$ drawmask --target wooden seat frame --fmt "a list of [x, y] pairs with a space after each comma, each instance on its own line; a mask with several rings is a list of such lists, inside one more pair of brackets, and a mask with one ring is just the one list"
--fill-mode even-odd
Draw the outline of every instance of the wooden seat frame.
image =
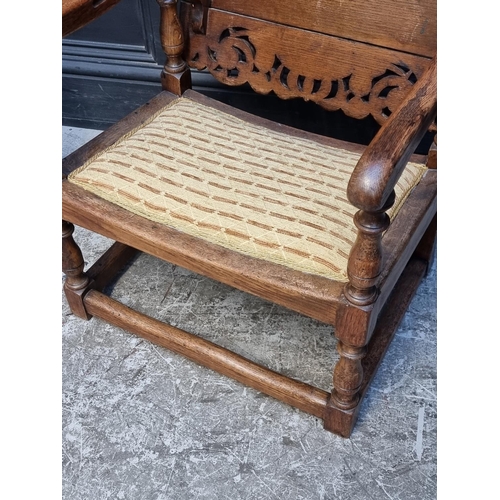
[[[276, 264], [243, 255], [135, 215], [69, 182], [66, 175], [134, 129], [180, 94], [258, 125], [277, 127], [270, 122], [217, 102], [189, 89], [191, 85], [190, 71], [185, 59], [191, 47], [186, 48], [191, 32], [204, 33], [211, 2], [198, 0], [181, 6], [181, 23], [176, 0], [158, 0], [162, 14], [162, 43], [167, 59], [161, 78], [164, 91], [156, 97], [63, 160], [62, 206], [63, 228], [63, 271], [66, 275], [64, 290], [72, 312], [83, 319], [98, 317], [322, 419], [325, 429], [345, 437], [350, 436], [364, 395], [417, 288], [433, 257], [436, 235], [437, 151], [435, 142], [427, 158], [412, 156], [417, 146], [435, 119], [437, 103], [436, 90], [436, 58], [429, 57], [427, 65], [367, 148], [279, 126], [280, 131], [307, 137], [335, 147], [346, 147], [363, 153], [350, 179], [347, 195], [350, 202], [359, 210], [353, 220], [359, 232], [348, 261], [348, 283], [340, 283], [324, 277], [307, 274]], [[101, 293], [137, 252], [144, 252], [274, 302], [334, 327], [340, 357], [333, 371], [333, 389], [331, 393], [282, 375], [201, 338], [135, 311]], [[394, 186], [410, 158], [426, 163], [429, 169], [404, 203], [392, 224], [386, 212], [394, 202]], [[75, 224], [117, 241], [86, 273], [82, 253], [72, 236]], [[72, 25], [62, 29], [67, 33], [79, 26], [74, 16], [69, 15]]]

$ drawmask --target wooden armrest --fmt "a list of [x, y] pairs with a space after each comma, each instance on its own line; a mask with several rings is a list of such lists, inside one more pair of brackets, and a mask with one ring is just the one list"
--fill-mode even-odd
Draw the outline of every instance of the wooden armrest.
[[62, 38], [81, 28], [103, 14], [119, 2], [121, 0], [62, 0]]
[[431, 124], [435, 117], [437, 109], [437, 60], [435, 56], [431, 63], [423, 75], [416, 83], [407, 97], [381, 128], [358, 162], [352, 174], [347, 190], [347, 195], [350, 202], [359, 209], [369, 212], [375, 212], [381, 210], [387, 201], [408, 161]]

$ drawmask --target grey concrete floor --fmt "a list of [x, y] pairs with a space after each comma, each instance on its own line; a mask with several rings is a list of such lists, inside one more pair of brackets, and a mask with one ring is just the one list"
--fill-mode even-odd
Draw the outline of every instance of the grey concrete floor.
[[[323, 430], [321, 421], [148, 342], [94, 318], [89, 323], [72, 316], [63, 296], [63, 416], [62, 420], [63, 498], [68, 500], [89, 499], [231, 499], [268, 499], [425, 500], [437, 497], [436, 392], [436, 263], [421, 285], [362, 404], [359, 419], [350, 439], [343, 439]], [[271, 368], [329, 390], [331, 386], [331, 368], [337, 356], [331, 327], [145, 255], [139, 256], [109, 292], [124, 303], [231, 349]], [[82, 249], [88, 266], [110, 245], [110, 241], [77, 227], [75, 238]], [[96, 131], [63, 127], [63, 157], [95, 135]]]

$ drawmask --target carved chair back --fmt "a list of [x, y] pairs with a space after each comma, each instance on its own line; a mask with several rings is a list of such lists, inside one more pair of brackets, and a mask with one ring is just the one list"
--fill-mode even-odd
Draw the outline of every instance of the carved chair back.
[[[427, 67], [436, 50], [436, 0], [383, 0], [377, 1], [345, 0], [296, 0], [290, 3], [279, 0], [193, 0], [180, 2], [180, 20], [185, 40], [183, 58], [191, 68], [201, 70], [206, 69], [221, 83], [234, 86], [248, 83], [257, 92], [265, 94], [273, 92], [282, 99], [299, 98], [312, 101], [329, 110], [342, 110], [349, 116], [360, 119], [371, 114], [380, 125], [396, 108]], [[169, 36], [170, 64], [177, 64], [172, 58], [175, 37]], [[164, 5], [171, 2], [159, 0]]]

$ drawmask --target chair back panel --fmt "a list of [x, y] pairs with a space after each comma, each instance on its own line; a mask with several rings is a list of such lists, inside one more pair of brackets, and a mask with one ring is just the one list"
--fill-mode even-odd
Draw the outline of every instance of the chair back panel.
[[436, 49], [436, 34], [437, 30], [436, 11], [436, 0], [296, 0], [292, 1], [274, 0], [212, 0], [211, 4], [214, 8], [309, 30], [411, 53], [432, 57]]
[[381, 124], [392, 113], [429, 64], [427, 57], [403, 52], [321, 33], [214, 9], [209, 9], [205, 27], [196, 34], [191, 23], [185, 58], [190, 66], [201, 70], [207, 68], [214, 77], [226, 85], [240, 85], [248, 82], [255, 91], [266, 94], [272, 91], [281, 98], [301, 97], [319, 104], [329, 110], [341, 109], [348, 115], [360, 119], [370, 114]]

